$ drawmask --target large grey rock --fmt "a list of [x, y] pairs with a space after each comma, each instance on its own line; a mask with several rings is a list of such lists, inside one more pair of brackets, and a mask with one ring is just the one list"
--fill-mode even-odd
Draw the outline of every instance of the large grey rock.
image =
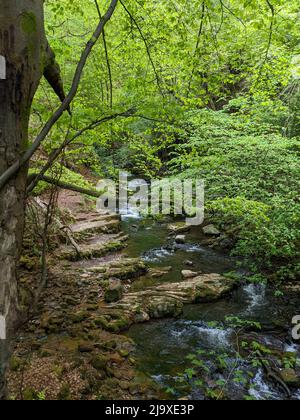
[[232, 290], [235, 286], [236, 282], [226, 278], [218, 274], [201, 275], [178, 283], [164, 283], [157, 286], [153, 286], [139, 292], [133, 292], [125, 294], [122, 299], [118, 302], [108, 306], [108, 310], [123, 311], [125, 312], [134, 323], [137, 318], [140, 323], [152, 318], [176, 317], [181, 314], [182, 310], [184, 304], [189, 304], [205, 302], [212, 302], [221, 298]]
[[172, 272], [172, 267], [164, 267], [162, 268], [158, 268], [160, 269], [153, 268], [149, 270], [149, 275], [153, 278], [159, 278], [164, 276], [170, 272], [171, 270]]
[[186, 236], [184, 235], [177, 235], [175, 238], [175, 242], [178, 244], [185, 244], [186, 240]]
[[199, 272], [195, 272], [190, 270], [183, 270], [181, 274], [182, 274], [183, 279], [189, 279], [197, 277], [199, 274]]
[[214, 225], [210, 224], [210, 225], [204, 227], [203, 229], [203, 233], [208, 236], [220, 236], [221, 234], [221, 233]]
[[189, 232], [191, 230], [191, 226], [187, 224], [184, 222], [179, 222], [175, 223], [168, 225], [168, 229], [170, 233], [174, 234], [178, 234], [179, 235], [183, 233]]
[[182, 314], [183, 310], [183, 303], [177, 299], [169, 297], [161, 296], [163, 297], [156, 296], [148, 303], [147, 308], [148, 313], [150, 318], [157, 319], [171, 317], [177, 317]]

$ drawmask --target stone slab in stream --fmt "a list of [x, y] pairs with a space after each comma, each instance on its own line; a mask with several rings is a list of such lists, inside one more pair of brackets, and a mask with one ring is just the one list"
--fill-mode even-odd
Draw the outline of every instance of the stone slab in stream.
[[99, 216], [97, 220], [87, 221], [86, 220], [75, 224], [70, 227], [73, 234], [78, 237], [81, 234], [109, 233], [115, 233], [119, 232], [120, 228], [120, 221], [118, 216], [110, 215], [108, 216]]
[[56, 255], [60, 260], [65, 259], [71, 261], [77, 261], [81, 259], [85, 259], [98, 258], [106, 255], [112, 252], [115, 252], [123, 249], [126, 245], [127, 235], [119, 234], [117, 235], [103, 235], [89, 242], [85, 243], [81, 243], [79, 246], [79, 252], [72, 246], [64, 246], [60, 247], [56, 253]]
[[176, 317], [182, 314], [184, 304], [189, 304], [215, 301], [221, 298], [233, 290], [236, 285], [235, 281], [222, 276], [218, 274], [206, 274], [178, 283], [169, 283], [151, 287], [143, 291], [125, 294], [122, 300], [114, 304], [107, 305], [105, 309], [113, 310], [124, 311], [132, 322], [145, 322], [151, 319], [157, 319], [167, 317]]
[[110, 262], [87, 268], [87, 272], [98, 274], [99, 279], [105, 279], [116, 278], [122, 280], [129, 280], [137, 277], [146, 273], [147, 271], [147, 267], [145, 263], [141, 259], [137, 258], [122, 258], [115, 261]]

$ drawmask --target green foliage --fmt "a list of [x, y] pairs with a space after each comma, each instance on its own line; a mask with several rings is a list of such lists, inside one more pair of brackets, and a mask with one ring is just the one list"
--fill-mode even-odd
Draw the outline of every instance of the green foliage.
[[[92, 190], [96, 188], [89, 182], [79, 173], [73, 171], [58, 163], [55, 163], [51, 169], [47, 171], [45, 175], [49, 176], [55, 180], [56, 179], [62, 182], [86, 189]], [[49, 184], [41, 180], [36, 187], [33, 192], [36, 195], [41, 195], [50, 188]], [[29, 174], [33, 173], [34, 174], [39, 172], [45, 162], [41, 161], [36, 162], [34, 167], [30, 169]]]
[[242, 330], [240, 329], [250, 328], [258, 330], [261, 330], [262, 328], [260, 323], [252, 321], [246, 320], [236, 317], [226, 317], [226, 319], [225, 320], [227, 325], [232, 328]]
[[300, 229], [300, 208], [298, 199], [300, 188], [299, 138], [289, 139], [280, 135], [278, 130], [266, 123], [262, 126], [251, 116], [250, 120], [241, 110], [238, 114], [229, 114], [224, 111], [216, 112], [203, 110], [188, 113], [186, 127], [186, 141], [177, 146], [177, 153], [170, 164], [174, 173], [180, 172], [181, 178], [193, 178], [204, 179], [206, 183], [206, 204], [207, 214], [230, 236], [236, 241], [234, 253], [255, 260], [260, 267], [271, 268], [276, 261], [282, 278], [285, 270], [289, 272], [292, 268], [286, 268], [293, 260], [295, 265], [299, 259]]
[[[119, 4], [114, 16], [105, 29], [106, 33], [105, 43], [103, 37], [97, 44], [86, 66], [77, 97], [72, 106], [72, 122], [66, 114], [53, 129], [45, 146], [48, 153], [60, 144], [68, 130], [70, 135], [93, 120], [101, 116], [135, 107], [140, 115], [169, 122], [180, 121], [182, 112], [188, 109], [207, 107], [221, 109], [242, 92], [249, 93], [248, 102], [262, 119], [266, 107], [273, 108], [276, 117], [287, 118], [290, 100], [283, 102], [278, 98], [284, 89], [289, 98], [289, 87], [298, 75], [297, 57], [299, 53], [298, 39], [299, 27], [297, 1], [272, 0], [275, 11], [274, 17], [267, 3], [259, 0], [242, 3], [238, 0], [222, 2], [195, 0], [190, 1], [180, 0], [174, 2], [153, 0], [140, 2], [125, 0], [126, 10]], [[116, 142], [124, 149], [124, 162], [149, 176], [160, 174], [165, 164], [165, 150], [170, 147], [169, 129], [164, 125], [154, 123], [145, 124], [136, 119], [127, 122], [120, 120], [99, 126], [96, 130], [87, 133], [66, 151], [67, 158], [74, 163], [79, 162], [87, 164], [101, 174], [115, 171], [114, 162], [108, 162], [108, 168], [94, 150], [94, 145], [114, 150]], [[60, 64], [66, 91], [70, 87], [74, 72], [83, 48], [98, 22], [98, 12], [93, 1], [83, 3], [79, 0], [46, 0], [45, 14], [48, 39]], [[43, 82], [36, 97], [32, 113], [31, 136], [33, 137], [58, 105], [58, 100], [47, 84]], [[100, 7], [103, 14], [109, 2], [105, 1]], [[141, 148], [141, 156], [137, 156], [139, 141]], [[175, 138], [170, 143], [177, 143]]]
[[[65, 140], [96, 119], [133, 108], [137, 109], [137, 116], [129, 118], [118, 118], [87, 132], [67, 147], [64, 153], [64, 164], [75, 169], [84, 165], [99, 176], [115, 177], [119, 168], [147, 178], [160, 177], [170, 173], [186, 178], [203, 178], [206, 182], [206, 199], [208, 214], [235, 242], [235, 253], [255, 261], [257, 268], [277, 269], [279, 279], [295, 278], [299, 269], [300, 230], [299, 221], [299, 135], [300, 131], [299, 114], [299, 32], [298, 5], [296, 1], [273, 0], [271, 5], [260, 0], [246, 1], [178, 0], [174, 2], [150, 0], [144, 1], [125, 0], [126, 9], [120, 4], [111, 20], [105, 28], [105, 36], [96, 45], [86, 65], [77, 96], [72, 105], [72, 119], [66, 113], [53, 128], [44, 145], [44, 152], [49, 154]], [[99, 20], [98, 12], [93, 1], [83, 3], [78, 0], [55, 0], [46, 2], [45, 12], [47, 36], [61, 67], [65, 90], [69, 89], [81, 52]], [[47, 84], [43, 81], [36, 96], [32, 111], [30, 138], [34, 138], [60, 102]], [[70, 173], [63, 173], [63, 181], [70, 179], [82, 187], [85, 180]], [[41, 193], [46, 186], [41, 183], [35, 193]], [[109, 2], [100, 5], [102, 15]]]

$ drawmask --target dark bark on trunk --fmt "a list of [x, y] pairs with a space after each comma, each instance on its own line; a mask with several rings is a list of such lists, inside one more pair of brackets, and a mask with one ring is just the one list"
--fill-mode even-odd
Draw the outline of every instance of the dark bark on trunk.
[[[43, 72], [44, 53], [46, 44], [44, 31], [43, 0], [0, 0], [0, 54], [4, 57], [6, 65], [6, 78], [0, 81], [0, 175], [17, 160], [18, 160], [27, 148], [28, 136], [28, 128], [31, 104]], [[27, 179], [27, 168], [23, 168], [0, 192], [0, 332], [3, 337], [6, 332], [6, 340], [0, 340], [0, 400], [4, 392], [4, 384], [3, 375], [8, 354], [8, 344], [18, 320], [18, 285], [16, 269], [21, 250], [25, 216], [25, 195]]]

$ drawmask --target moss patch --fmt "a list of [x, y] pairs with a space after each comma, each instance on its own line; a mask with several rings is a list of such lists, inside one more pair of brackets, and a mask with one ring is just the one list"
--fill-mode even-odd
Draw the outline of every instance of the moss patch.
[[35, 14], [32, 12], [24, 12], [21, 17], [21, 27], [24, 33], [28, 34], [26, 35], [30, 35], [37, 32], [37, 23]]

